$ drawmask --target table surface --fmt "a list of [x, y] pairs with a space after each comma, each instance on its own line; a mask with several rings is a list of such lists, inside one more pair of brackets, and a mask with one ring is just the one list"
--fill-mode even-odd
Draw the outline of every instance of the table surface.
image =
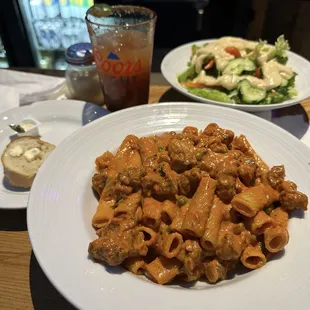
[[[26, 214], [26, 210], [0, 210], [0, 309], [74, 309], [57, 291], [46, 277], [39, 265], [32, 250], [27, 231]], [[164, 78], [159, 74], [152, 74], [149, 103], [173, 101], [189, 101], [189, 99], [181, 94], [170, 88]], [[301, 118], [308, 128], [310, 116], [310, 99], [296, 106], [275, 111], [275, 119], [280, 116], [285, 116], [296, 117], [299, 123]], [[20, 71], [32, 72], [56, 76], [64, 76], [64, 71], [51, 70], [29, 69], [19, 69]], [[300, 131], [294, 131], [294, 126], [286, 127], [286, 123], [280, 123], [279, 125], [283, 127], [299, 138]]]

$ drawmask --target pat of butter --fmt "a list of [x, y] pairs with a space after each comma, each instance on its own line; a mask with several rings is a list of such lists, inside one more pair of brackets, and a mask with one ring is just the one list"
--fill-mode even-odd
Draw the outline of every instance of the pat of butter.
[[37, 158], [38, 158], [40, 153], [41, 153], [41, 150], [37, 148], [34, 148], [27, 150], [24, 155], [25, 157], [28, 162], [31, 162]]
[[12, 157], [17, 157], [21, 156], [23, 152], [23, 148], [19, 145], [16, 145], [16, 146], [10, 149], [9, 151], [9, 155]]
[[24, 130], [27, 131], [34, 127], [34, 124], [30, 123], [22, 123], [22, 125], [21, 125]]

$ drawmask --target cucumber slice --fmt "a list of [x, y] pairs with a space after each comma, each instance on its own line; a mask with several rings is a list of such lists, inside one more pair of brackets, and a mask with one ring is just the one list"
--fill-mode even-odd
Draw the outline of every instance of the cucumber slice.
[[264, 89], [253, 87], [250, 82], [246, 79], [244, 79], [238, 83], [238, 88], [240, 92], [242, 99], [245, 103], [253, 103], [253, 104], [257, 103], [262, 100], [266, 97], [266, 92]]
[[245, 58], [236, 58], [238, 59], [231, 60], [224, 69], [223, 74], [223, 75], [227, 74], [231, 74], [242, 75], [240, 74], [244, 71], [252, 71], [256, 69], [254, 62], [249, 59]]

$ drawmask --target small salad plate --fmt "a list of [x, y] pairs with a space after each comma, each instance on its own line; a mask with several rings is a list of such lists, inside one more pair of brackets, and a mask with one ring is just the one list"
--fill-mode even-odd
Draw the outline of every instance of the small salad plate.
[[[298, 94], [292, 98], [279, 103], [266, 104], [238, 103], [239, 104], [212, 100], [217, 98], [204, 98], [188, 91], [188, 89], [181, 85], [178, 79], [179, 75], [187, 69], [192, 52], [192, 46], [203, 46], [215, 41], [214, 39], [210, 40], [203, 40], [189, 43], [176, 48], [166, 55], [161, 64], [161, 71], [164, 76], [171, 86], [181, 93], [196, 101], [238, 109], [251, 112], [256, 112], [267, 111], [286, 107], [298, 104], [303, 100], [310, 97], [310, 81], [309, 77], [310, 71], [310, 62], [301, 56], [288, 50], [287, 52], [288, 61], [286, 65], [292, 69], [292, 71], [296, 73], [295, 86], [294, 86]], [[201, 93], [198, 89], [197, 94]]]
[[[13, 140], [26, 134], [32, 136], [37, 136], [43, 140], [53, 144], [57, 146], [62, 141], [72, 133], [78, 129], [99, 118], [109, 113], [107, 110], [97, 105], [75, 100], [51, 100], [47, 101], [37, 102], [27, 106], [19, 107], [4, 112], [0, 114], [0, 153], [2, 154], [6, 146]], [[29, 190], [12, 186], [4, 179], [3, 169], [0, 169], [0, 209], [22, 209], [27, 207], [28, 198], [29, 194]], [[11, 124], [22, 126], [27, 123], [26, 129], [24, 133], [19, 133], [9, 127]]]

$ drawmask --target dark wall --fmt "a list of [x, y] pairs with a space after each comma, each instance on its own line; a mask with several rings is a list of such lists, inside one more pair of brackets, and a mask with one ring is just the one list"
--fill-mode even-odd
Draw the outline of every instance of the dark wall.
[[[96, 1], [96, 3], [107, 3], [111, 5], [118, 4], [128, 4], [141, 5], [149, 8], [155, 11], [158, 17], [155, 34], [154, 49], [153, 71], [159, 71], [160, 62], [168, 51], [178, 46], [192, 41], [211, 38], [215, 38], [227, 35], [246, 37], [248, 26], [254, 16], [252, 8], [252, 0], [156, 0], [142, 0], [138, 1], [132, 0], [119, 0], [115, 1], [111, 0]], [[201, 16], [198, 12], [199, 8], [204, 10]]]
[[[246, 37], [249, 23], [253, 20], [252, 0], [137, 0], [95, 0], [95, 3], [122, 4], [129, 4], [140, 5], [148, 7], [156, 12], [158, 17], [155, 35], [153, 71], [159, 71], [161, 61], [167, 52], [176, 47], [182, 44], [201, 39], [215, 38], [227, 35]], [[11, 66], [35, 66], [35, 54], [26, 32], [25, 27], [18, 4], [18, 0], [6, 1], [0, 1], [0, 35], [7, 51], [8, 59]]]
[[[170, 48], [195, 40], [219, 37], [225, 35], [246, 36], [248, 24], [253, 20], [252, 0], [246, 0], [193, 0], [146, 0], [134, 1], [122, 0], [112, 1], [105, 0], [103, 1], [94, 1], [98, 3], [101, 2], [108, 3], [112, 5], [121, 3], [126, 4], [143, 5], [155, 11], [158, 17], [155, 38], [155, 47]], [[198, 8], [204, 8], [204, 13], [200, 24], [199, 19]]]

